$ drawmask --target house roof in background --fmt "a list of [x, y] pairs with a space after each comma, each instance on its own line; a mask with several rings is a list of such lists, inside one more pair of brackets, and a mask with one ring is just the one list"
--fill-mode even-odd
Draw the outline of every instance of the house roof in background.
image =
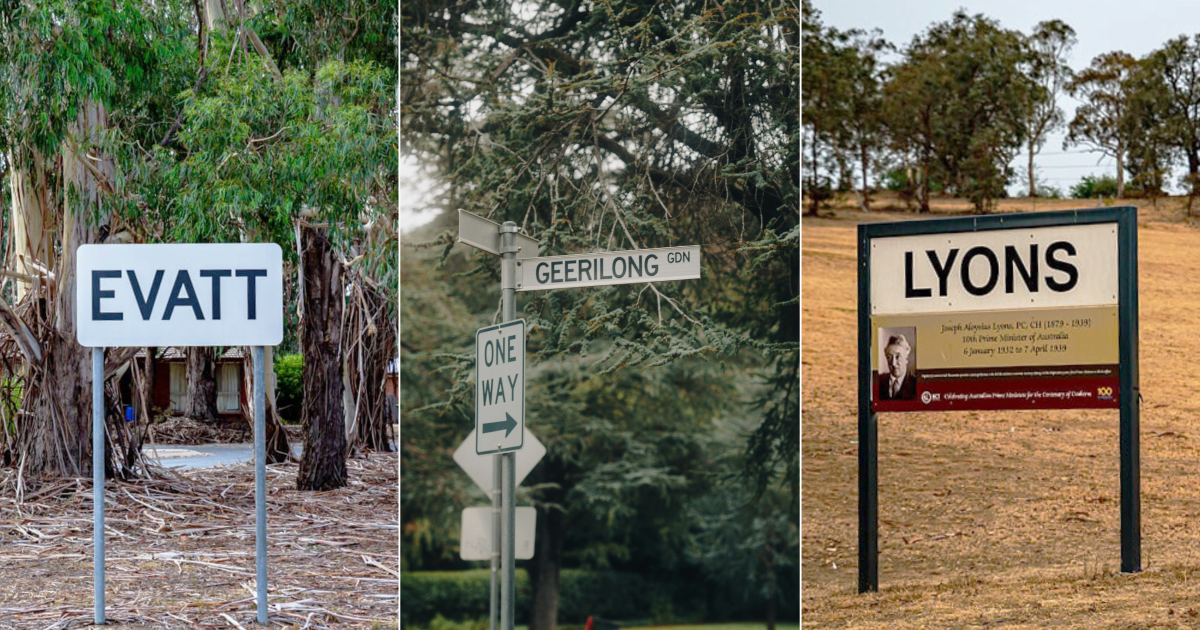
[[[167, 347], [157, 349], [157, 359], [164, 361], [181, 361], [186, 359], [186, 353], [183, 348], [175, 347]], [[217, 357], [217, 361], [242, 361], [245, 355], [240, 345], [228, 348]], [[135, 355], [136, 358], [145, 358], [146, 354], [145, 349], [141, 349]]]

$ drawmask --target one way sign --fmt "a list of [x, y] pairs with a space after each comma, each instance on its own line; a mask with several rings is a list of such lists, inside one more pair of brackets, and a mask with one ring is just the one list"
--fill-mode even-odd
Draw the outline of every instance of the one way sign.
[[476, 418], [476, 452], [480, 455], [520, 450], [524, 441], [524, 410], [525, 320], [521, 319], [496, 326], [479, 329], [477, 335]]

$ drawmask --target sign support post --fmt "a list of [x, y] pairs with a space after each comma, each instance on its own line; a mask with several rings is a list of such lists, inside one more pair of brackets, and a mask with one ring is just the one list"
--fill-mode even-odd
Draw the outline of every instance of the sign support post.
[[1121, 505], [1121, 571], [1126, 573], [1141, 572], [1140, 447], [1140, 408], [1138, 298], [1136, 265], [1137, 255], [1136, 212], [1124, 212], [1119, 215], [1118, 258], [1124, 262], [1121, 267], [1118, 287], [1119, 301], [1123, 306], [1119, 316], [1119, 360], [1122, 367], [1119, 380], [1120, 396], [1120, 422], [1119, 429]]
[[[873, 377], [869, 361], [863, 361], [862, 357], [870, 357], [872, 342], [869, 309], [860, 308], [858, 325], [859, 363], [858, 463], [859, 469], [858, 592], [878, 591], [878, 484], [877, 463], [878, 431], [877, 416], [871, 405], [871, 381]], [[858, 304], [868, 304], [870, 296], [870, 278], [869, 267], [870, 239], [865, 232], [860, 231], [858, 246], [859, 273], [858, 278]]]
[[[501, 531], [502, 548], [501, 555], [503, 566], [501, 613], [502, 630], [513, 630], [515, 617], [515, 452], [497, 454], [501, 459], [503, 479]], [[502, 283], [501, 324], [515, 320], [516, 262], [516, 234], [519, 228], [514, 222], [508, 221], [500, 227], [502, 263], [501, 271]]]
[[497, 630], [500, 590], [499, 574], [501, 553], [501, 525], [502, 467], [501, 454], [492, 455], [493, 471], [493, 487], [491, 492], [492, 510], [492, 533], [491, 582], [489, 616], [489, 630]]
[[265, 466], [265, 350], [263, 346], [252, 346], [255, 420], [254, 424], [256, 531], [257, 622], [264, 626], [268, 624], [267, 599], [266, 509]]
[[105, 453], [104, 396], [103, 390], [104, 376], [104, 347], [94, 347], [92, 351], [92, 413], [93, 419], [92, 432], [93, 466], [94, 566], [94, 622], [97, 626], [106, 624], [105, 611], [105, 538], [104, 525]]

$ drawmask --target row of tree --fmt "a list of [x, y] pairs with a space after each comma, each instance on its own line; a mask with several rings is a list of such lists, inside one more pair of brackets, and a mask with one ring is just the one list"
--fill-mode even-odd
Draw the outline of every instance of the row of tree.
[[[870, 176], [888, 170], [923, 211], [928, 211], [931, 192], [940, 191], [970, 199], [978, 211], [987, 211], [1015, 177], [1011, 164], [1024, 151], [1027, 158], [1028, 195], [1039, 195], [1034, 159], [1052, 132], [1066, 128], [1065, 147], [1078, 146], [1116, 158], [1118, 195], [1127, 194], [1126, 173], [1139, 194], [1162, 195], [1174, 166], [1187, 166], [1183, 184], [1192, 197], [1200, 192], [1200, 36], [1175, 38], [1140, 59], [1119, 50], [1099, 55], [1084, 69], [1075, 71], [1065, 61], [1076, 40], [1074, 29], [1060, 20], [1041, 21], [1028, 34], [1004, 28], [993, 19], [958, 11], [949, 20], [933, 24], [901, 51], [875, 33], [825, 26], [809, 0], [803, 0], [803, 114], [807, 164], [803, 185], [813, 213], [834, 189], [860, 189], [863, 208], [869, 208]], [[1069, 121], [1058, 102], [1067, 93], [1080, 102]], [[894, 62], [884, 60], [898, 51]]]
[[[394, 14], [386, 4], [367, 2], [247, 2], [243, 0], [83, 1], [28, 0], [4, 4], [0, 19], [0, 194], [10, 201], [3, 238], [4, 265], [0, 299], [0, 377], [5, 385], [5, 460], [21, 466], [25, 474], [82, 475], [90, 473], [90, 359], [74, 339], [75, 251], [80, 244], [147, 242], [277, 242], [295, 276], [286, 289], [293, 321], [302, 333], [288, 336], [304, 352], [305, 448], [298, 484], [310, 490], [344, 485], [347, 425], [366, 415], [383, 413], [383, 367], [395, 354], [395, 79]], [[144, 429], [130, 429], [115, 413], [110, 417], [107, 468], [114, 475], [138, 475]], [[147, 420], [146, 381], [129, 350], [111, 353], [106, 377], [133, 368], [140, 417]], [[287, 457], [288, 446], [269, 396], [272, 459]], [[210, 352], [192, 352], [197, 378], [203, 379]], [[116, 405], [115, 380], [109, 380], [110, 406]]]

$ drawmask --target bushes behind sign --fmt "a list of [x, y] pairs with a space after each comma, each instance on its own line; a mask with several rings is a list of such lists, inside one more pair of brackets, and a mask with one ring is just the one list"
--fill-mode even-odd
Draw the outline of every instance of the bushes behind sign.
[[[401, 625], [428, 624], [438, 613], [449, 620], [469, 620], [488, 616], [490, 569], [463, 571], [412, 571], [403, 573], [401, 583]], [[584, 622], [588, 615], [617, 619], [648, 618], [650, 604], [646, 579], [635, 574], [564, 569], [561, 574], [559, 621], [565, 623]], [[528, 623], [532, 592], [526, 570], [516, 569], [516, 624]]]
[[[708, 589], [698, 584], [659, 584], [633, 573], [564, 569], [561, 574], [561, 583], [558, 621], [563, 624], [582, 625], [590, 615], [617, 620], [647, 620], [685, 622], [706, 620], [759, 619], [765, 615], [765, 605], [746, 602], [736, 595]], [[488, 614], [490, 570], [481, 569], [464, 571], [404, 571], [401, 580], [401, 625], [428, 625], [438, 614], [450, 621], [485, 620]], [[526, 570], [516, 569], [516, 624], [528, 623], [532, 595]], [[798, 590], [798, 584], [783, 583], [780, 590], [785, 591], [778, 613], [780, 620], [798, 619], [798, 598], [786, 595]], [[664, 609], [673, 611], [673, 620], [662, 619]]]
[[278, 356], [275, 365], [277, 383], [276, 400], [277, 407], [283, 420], [290, 422], [299, 422], [301, 418], [301, 408], [303, 400], [303, 354], [283, 354]]

